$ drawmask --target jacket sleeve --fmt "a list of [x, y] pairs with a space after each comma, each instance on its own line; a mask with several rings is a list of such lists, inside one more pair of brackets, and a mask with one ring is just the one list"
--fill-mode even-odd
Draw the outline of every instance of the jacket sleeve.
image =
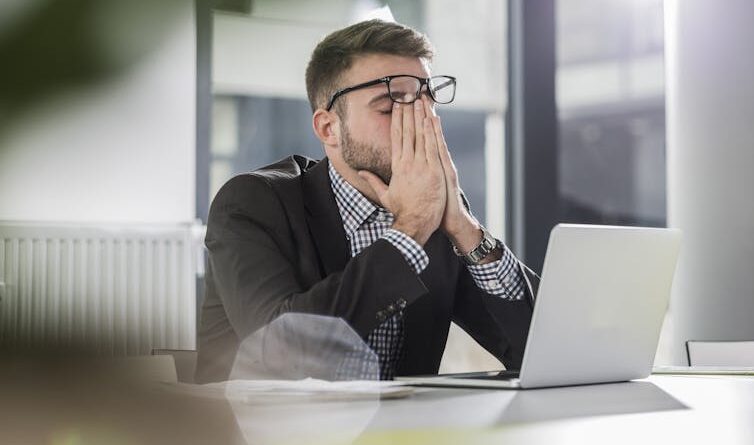
[[208, 258], [214, 287], [234, 331], [242, 339], [286, 312], [300, 312], [343, 318], [363, 339], [381, 323], [392, 308], [410, 303], [428, 291], [397, 248], [385, 240], [378, 240], [349, 261], [343, 270], [329, 275], [305, 288], [300, 281], [294, 257], [281, 246], [291, 243], [291, 228], [280, 200], [264, 179], [253, 175], [243, 175], [228, 182], [221, 190], [213, 202], [209, 217], [206, 244], [209, 254]]
[[488, 294], [480, 289], [475, 283], [469, 272], [464, 267], [461, 273], [456, 292], [453, 320], [482, 346], [504, 364], [507, 369], [520, 369], [522, 361], [533, 310], [534, 298], [538, 284], [538, 277], [529, 269], [519, 262], [526, 284], [525, 297], [520, 300], [509, 300]]

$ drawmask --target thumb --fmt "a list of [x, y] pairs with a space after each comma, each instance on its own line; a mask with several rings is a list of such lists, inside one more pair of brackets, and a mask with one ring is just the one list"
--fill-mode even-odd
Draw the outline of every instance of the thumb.
[[370, 187], [374, 190], [377, 196], [381, 203], [385, 206], [385, 196], [388, 190], [388, 186], [375, 174], [364, 170], [362, 170], [357, 172], [358, 175], [367, 182]]

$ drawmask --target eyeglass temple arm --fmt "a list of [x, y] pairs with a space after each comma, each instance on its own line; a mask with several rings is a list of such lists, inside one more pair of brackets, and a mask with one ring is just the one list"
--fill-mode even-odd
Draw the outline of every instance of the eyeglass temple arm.
[[454, 79], [450, 79], [438, 85], [433, 89], [436, 90], [437, 90], [445, 87], [451, 84], [455, 83], [455, 81]]
[[332, 107], [334, 103], [337, 98], [352, 91], [372, 86], [381, 83], [385, 83], [390, 81], [390, 77], [383, 77], [385, 78], [375, 79], [375, 80], [356, 85], [339, 90], [335, 92], [328, 103], [328, 105], [325, 109], [329, 111]]

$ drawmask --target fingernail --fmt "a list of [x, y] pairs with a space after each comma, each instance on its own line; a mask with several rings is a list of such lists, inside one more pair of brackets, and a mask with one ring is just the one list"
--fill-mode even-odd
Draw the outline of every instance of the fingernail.
[[393, 106], [395, 109], [399, 108], [399, 104], [400, 105], [398, 102], [394, 102], [393, 105]]

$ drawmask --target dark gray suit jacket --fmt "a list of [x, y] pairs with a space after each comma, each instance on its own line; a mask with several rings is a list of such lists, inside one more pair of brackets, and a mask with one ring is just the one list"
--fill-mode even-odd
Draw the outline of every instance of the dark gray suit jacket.
[[520, 367], [529, 326], [537, 283], [537, 276], [520, 264], [527, 279], [526, 299], [511, 302], [485, 293], [476, 286], [467, 269], [453, 253], [449, 240], [439, 231], [434, 233], [424, 247], [430, 259], [428, 267], [417, 276], [400, 252], [386, 240], [377, 241], [352, 258], [334, 196], [330, 186], [326, 159], [318, 162], [301, 156], [292, 156], [262, 169], [232, 178], [219, 191], [211, 206], [206, 242], [209, 253], [205, 293], [198, 339], [199, 354], [196, 375], [197, 383], [227, 379], [240, 341], [286, 312], [310, 313], [342, 318], [364, 339], [380, 324], [388, 310], [406, 301], [404, 355], [398, 365], [397, 375], [437, 374], [446, 342], [450, 321], [454, 321], [511, 370]]

